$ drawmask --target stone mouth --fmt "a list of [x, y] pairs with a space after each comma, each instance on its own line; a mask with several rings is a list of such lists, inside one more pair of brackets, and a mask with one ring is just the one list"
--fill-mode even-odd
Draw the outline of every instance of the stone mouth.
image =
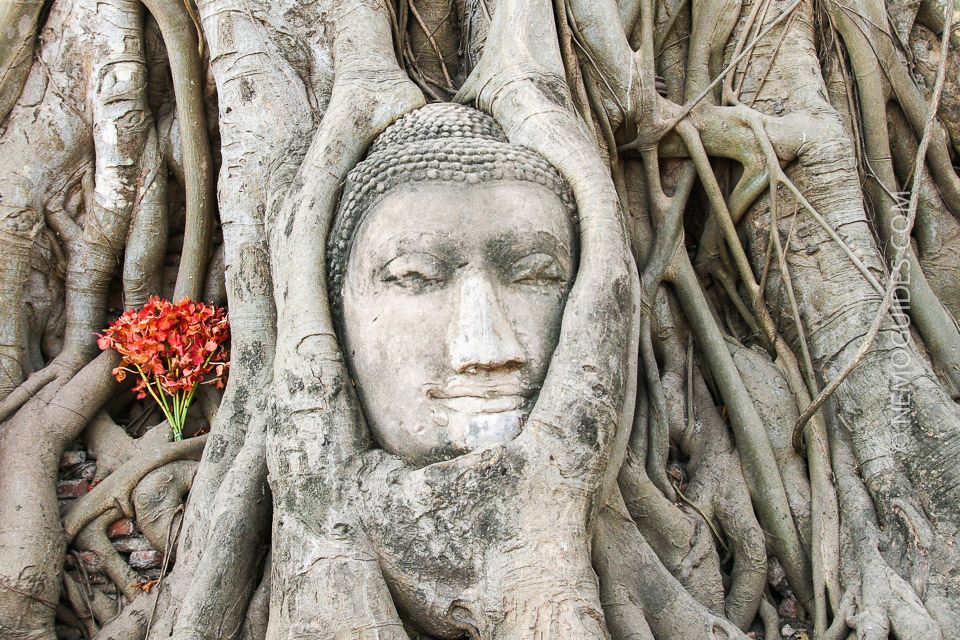
[[521, 409], [529, 400], [529, 396], [525, 396], [518, 393], [512, 394], [474, 395], [449, 396], [436, 398], [444, 406], [457, 412], [474, 414], [485, 413], [497, 413]]
[[522, 410], [527, 406], [536, 393], [537, 388], [527, 385], [517, 376], [510, 376], [510, 379], [481, 381], [470, 381], [454, 378], [441, 386], [429, 388], [426, 393], [427, 397], [454, 411], [469, 414], [488, 414]]

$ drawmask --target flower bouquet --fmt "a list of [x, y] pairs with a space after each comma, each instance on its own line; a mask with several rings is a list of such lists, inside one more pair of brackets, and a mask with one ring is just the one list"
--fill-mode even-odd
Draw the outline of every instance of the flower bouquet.
[[181, 440], [187, 410], [199, 384], [211, 383], [220, 388], [224, 386], [229, 360], [229, 350], [226, 345], [229, 335], [229, 323], [226, 309], [206, 305], [186, 298], [176, 303], [152, 296], [141, 310], [128, 310], [99, 335], [98, 344], [101, 349], [113, 348], [122, 355], [121, 364], [112, 371], [118, 381], [124, 380], [128, 372], [140, 377], [132, 390], [140, 400], [149, 393], [160, 406], [173, 430], [175, 440]]

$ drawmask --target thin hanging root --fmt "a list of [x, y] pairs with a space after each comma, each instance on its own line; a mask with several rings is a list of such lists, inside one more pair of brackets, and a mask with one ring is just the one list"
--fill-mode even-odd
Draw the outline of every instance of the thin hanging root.
[[728, 271], [719, 266], [710, 272], [710, 276], [723, 287], [725, 293], [752, 333], [757, 334], [765, 348], [769, 349], [773, 347], [767, 343], [767, 337], [759, 328], [755, 317], [751, 310], [747, 308], [741, 297], [740, 293], [736, 289], [736, 284], [734, 279]]
[[[750, 293], [755, 318], [784, 366], [791, 390], [802, 404], [809, 402], [810, 396], [794, 354], [780, 335], [766, 305], [762, 301], [759, 288], [739, 239], [703, 146], [692, 127], [682, 125], [678, 130], [690, 150], [728, 245], [741, 276]], [[836, 565], [835, 554], [839, 537], [839, 518], [836, 498], [830, 479], [829, 453], [824, 423], [819, 419], [809, 429], [810, 440], [814, 443], [809, 458], [813, 486], [814, 550], [813, 578], [814, 594], [814, 623], [817, 634], [824, 632], [827, 624], [826, 579]], [[761, 128], [758, 139], [767, 159], [768, 170], [772, 162], [779, 169], [778, 158]], [[770, 233], [779, 234], [778, 227], [773, 226]], [[835, 584], [839, 594], [838, 579]], [[775, 188], [771, 196], [775, 199]]]
[[[778, 335], [765, 306], [756, 305], [758, 287], [738, 239], [709, 160], [697, 133], [691, 124], [683, 122], [678, 125], [678, 130], [687, 146], [725, 236], [737, 266], [754, 302], [754, 313], [759, 325], [764, 329], [770, 341], [777, 349], [777, 354], [789, 362], [792, 358], [792, 354]], [[808, 589], [811, 584], [810, 569], [802, 550], [794, 523], [790, 514], [779, 472], [774, 462], [772, 475], [777, 484], [775, 488], [776, 499], [783, 501], [775, 506], [784, 509], [783, 522], [771, 522], [761, 513], [761, 522], [768, 531], [773, 531], [774, 525], [779, 529], [774, 532], [782, 551], [776, 551], [786, 569], [792, 585], [806, 607], [825, 612], [825, 605], [817, 592], [811, 593]], [[761, 425], [765, 446], [764, 456], [769, 453], [769, 460], [773, 461], [773, 451], [766, 433]], [[745, 432], [737, 434], [737, 443], [743, 448]], [[795, 555], [786, 561], [786, 553]], [[795, 563], [787, 570], [787, 562]]]
[[745, 477], [761, 524], [770, 535], [769, 544], [784, 566], [791, 584], [804, 607], [813, 608], [813, 594], [810, 589], [811, 573], [794, 524], [768, 434], [728, 350], [727, 344], [713, 317], [699, 281], [685, 253], [680, 252], [670, 277], [696, 340], [727, 407], [731, 423], [740, 452]]
[[[799, 190], [777, 162], [773, 168], [776, 173], [778, 182], [785, 185], [800, 204], [814, 219], [840, 248], [879, 295], [883, 295], [885, 289], [857, 255]], [[735, 225], [741, 216], [757, 197], [768, 187], [770, 178], [766, 177], [761, 181], [760, 175], [768, 176], [767, 172], [757, 167], [752, 169], [746, 169], [751, 177], [748, 183], [743, 178], [734, 191], [735, 198], [731, 194], [731, 203], [727, 208]], [[733, 113], [738, 125], [746, 125], [753, 130], [752, 121], [756, 120], [762, 132], [762, 122], [758, 113], [747, 107], [723, 107]], [[769, 136], [764, 133], [761, 138], [769, 145]], [[762, 149], [763, 143], [754, 135]], [[705, 245], [704, 250], [709, 249], [711, 245]], [[702, 258], [698, 255], [698, 263]]]
[[203, 77], [200, 48], [197, 28], [183, 1], [143, 0], [143, 3], [157, 21], [167, 49], [174, 87], [178, 119], [180, 123], [187, 208], [185, 238], [174, 295], [177, 300], [186, 297], [197, 299], [202, 295], [213, 230], [213, 214], [215, 207], [215, 191], [212, 159], [207, 135], [205, 109], [201, 82], [197, 79]]
[[827, 233], [840, 247], [878, 294], [883, 295], [884, 289], [859, 258], [853, 252], [847, 244], [837, 234], [829, 224], [809, 202], [789, 178], [780, 170], [779, 182], [787, 186], [793, 195]]
[[[765, 84], [770, 72], [773, 68], [777, 53], [782, 45], [787, 34], [790, 33], [792, 25], [796, 17], [794, 13], [789, 19], [780, 35], [772, 54], [768, 59], [768, 63], [762, 75], [755, 91], [749, 105], [752, 108], [755, 104]], [[738, 96], [742, 86], [743, 78], [741, 78], [741, 82], [737, 88], [736, 93]]]
[[[677, 251], [682, 250], [683, 227], [683, 214], [696, 177], [695, 169], [688, 163], [683, 172], [669, 206], [662, 215], [658, 215], [660, 199], [650, 198], [658, 233], [654, 235], [653, 242], [641, 275], [641, 303], [640, 350], [647, 382], [651, 410], [647, 452], [646, 471], [651, 480], [671, 502], [677, 498], [666, 473], [669, 444], [669, 428], [665, 399], [659, 369], [654, 355], [652, 339], [652, 310], [660, 285]], [[650, 150], [646, 163], [650, 166], [659, 166], [654, 151]]]
[[441, 50], [434, 37], [433, 33], [425, 23], [416, 7], [414, 0], [407, 0], [411, 12], [421, 29], [427, 37], [439, 61], [444, 78], [447, 84], [445, 89], [451, 92], [455, 91], [454, 83], [450, 76]]
[[[769, 4], [764, 2], [755, 2], [740, 32], [733, 54], [733, 59], [738, 59], [742, 51], [747, 37], [752, 30], [758, 14], [762, 6]], [[730, 74], [727, 74], [724, 83], [723, 96], [733, 95], [733, 84], [736, 78], [736, 70], [739, 66], [739, 61]]]
[[665, 44], [668, 37], [672, 31], [677, 19], [682, 12], [685, 2], [681, 2], [676, 6], [674, 11], [659, 31], [654, 46], [654, 57], [658, 58], [663, 50]]
[[651, 411], [648, 426], [648, 440], [646, 466], [647, 476], [671, 503], [676, 500], [675, 492], [667, 477], [666, 470], [669, 447], [669, 426], [667, 422], [667, 409], [659, 371], [653, 351], [652, 334], [652, 308], [643, 304], [640, 331], [640, 352], [646, 376]]
[[[773, 29], [786, 18], [800, 5], [803, 0], [796, 0], [775, 19], [737, 56], [727, 66], [717, 77], [692, 100], [688, 102], [668, 121], [661, 127], [657, 127], [661, 139], [671, 131], [715, 88], [758, 43]], [[623, 145], [618, 149], [622, 152], [633, 149], [638, 149], [640, 145], [647, 143], [638, 138], [635, 142]]]
[[96, 635], [99, 629], [94, 618], [94, 612], [90, 600], [92, 593], [88, 592], [89, 587], [89, 583], [79, 584], [65, 572], [62, 582], [67, 599], [81, 623], [86, 637], [92, 637]]
[[[860, 348], [851, 360], [844, 368], [804, 411], [798, 419], [794, 431], [794, 442], [806, 423], [825, 401], [833, 394], [843, 381], [864, 358], [876, 339], [884, 318], [892, 306], [895, 298], [895, 290], [901, 281], [901, 268], [907, 251], [910, 247], [910, 242], [899, 242], [896, 255], [881, 306]], [[923, 173], [926, 166], [926, 153], [930, 144], [946, 74], [947, 56], [943, 55], [938, 68], [931, 105], [916, 156], [913, 173], [916, 177], [909, 201], [907, 215], [907, 223], [902, 237], [909, 238], [916, 220]], [[949, 30], [953, 13], [947, 11], [946, 24]]]
[[138, 591], [132, 585], [138, 582], [137, 575], [115, 549], [107, 536], [107, 530], [112, 523], [124, 516], [117, 508], [111, 508], [96, 518], [79, 532], [74, 541], [75, 547], [85, 551], [93, 551], [100, 557], [106, 573], [125, 597], [131, 601]]
[[[832, 479], [828, 438], [823, 418], [817, 415], [805, 431], [808, 443], [807, 456], [811, 481], [812, 553], [814, 587], [818, 607], [815, 613], [815, 632], [823, 635], [827, 624], [825, 593], [830, 596], [831, 606], [836, 607], [841, 594], [838, 570], [839, 562], [839, 505]], [[776, 251], [783, 285], [786, 289], [803, 359], [803, 373], [809, 393], [803, 393], [800, 383], [801, 372], [794, 358], [783, 359], [791, 386], [796, 388], [797, 397], [806, 404], [817, 391], [814, 370], [784, 250], [780, 242], [777, 209], [777, 175], [781, 174], [778, 158], [759, 118], [753, 117], [748, 121], [764, 154], [770, 177], [770, 231]]]

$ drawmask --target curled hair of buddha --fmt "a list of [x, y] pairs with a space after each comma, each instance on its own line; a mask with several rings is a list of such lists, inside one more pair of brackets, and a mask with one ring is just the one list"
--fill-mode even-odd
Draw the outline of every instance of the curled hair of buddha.
[[375, 140], [365, 159], [348, 174], [337, 212], [327, 242], [328, 283], [331, 302], [336, 311], [340, 309], [344, 276], [355, 234], [367, 212], [385, 195], [406, 184], [433, 181], [445, 181], [473, 184], [498, 180], [526, 181], [542, 185], [559, 195], [576, 226], [577, 222], [575, 202], [569, 186], [557, 170], [538, 153], [509, 142], [494, 119], [480, 110], [454, 103], [433, 103], [409, 113], [390, 126]]

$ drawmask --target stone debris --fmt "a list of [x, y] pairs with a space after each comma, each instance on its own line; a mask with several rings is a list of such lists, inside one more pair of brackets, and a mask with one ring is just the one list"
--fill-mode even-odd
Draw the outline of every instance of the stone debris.
[[91, 484], [96, 474], [96, 464], [91, 462], [81, 464], [77, 467], [75, 472], [78, 478], [86, 479]]
[[129, 518], [125, 518], [112, 523], [107, 531], [107, 536], [112, 539], [124, 536], [128, 536], [136, 534], [137, 530], [133, 520]]
[[84, 463], [87, 459], [86, 451], [79, 450], [81, 451], [65, 451], [62, 455], [59, 462], [59, 467], [61, 470], [76, 466]]
[[55, 631], [56, 637], [61, 640], [73, 640], [82, 639], [84, 636], [79, 630], [67, 625], [55, 625]]
[[782, 600], [778, 608], [778, 612], [781, 617], [793, 618], [797, 618], [798, 612], [798, 603], [796, 599], [787, 597]]
[[145, 537], [139, 536], [123, 536], [112, 540], [112, 544], [117, 551], [121, 553], [130, 553], [150, 551], [154, 549]]
[[89, 483], [86, 479], [81, 478], [72, 480], [64, 480], [57, 483], [57, 499], [78, 498], [86, 494], [89, 489]]
[[83, 569], [88, 572], [99, 572], [103, 570], [103, 564], [102, 560], [98, 554], [92, 551], [72, 551], [67, 553], [65, 563], [66, 569], [80, 569], [80, 564], [82, 561]]
[[129, 559], [129, 563], [132, 568], [136, 570], [154, 569], [162, 567], [163, 559], [163, 553], [152, 549], [144, 551], [135, 551], [130, 554]]

